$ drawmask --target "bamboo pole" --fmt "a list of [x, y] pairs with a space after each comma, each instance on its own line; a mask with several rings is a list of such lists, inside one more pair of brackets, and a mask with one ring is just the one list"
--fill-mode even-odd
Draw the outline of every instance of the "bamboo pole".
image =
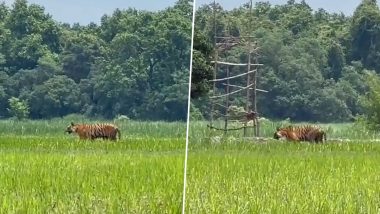
[[[250, 90], [247, 90], [253, 85], [250, 82], [251, 61], [251, 57], [250, 50], [248, 50], [248, 57], [247, 72], [245, 73], [247, 76], [246, 85], [247, 83], [246, 89], [247, 87], [246, 94], [246, 112], [249, 112], [250, 104]], [[246, 137], [247, 133], [247, 128], [244, 128], [244, 135], [242, 136]], [[246, 120], [244, 127], [248, 126], [247, 125], [247, 122]], [[255, 73], [257, 72], [252, 72]]]
[[[225, 110], [225, 116], [226, 114], [225, 119], [225, 134], [227, 134], [228, 122], [228, 116], [229, 112], [228, 114], [229, 108], [229, 95], [230, 91], [229, 86], [229, 79], [228, 79], [227, 80], [226, 93], [226, 106], [227, 108]], [[229, 66], [227, 66], [226, 70], [226, 74], [227, 78], [230, 76], [229, 75]]]
[[[245, 89], [246, 87], [239, 86], [237, 85], [229, 84], [230, 87], [234, 87], [242, 89]], [[268, 93], [268, 91], [267, 90], [259, 89], [256, 88], [256, 91], [261, 92]], [[222, 85], [228, 85], [226, 83], [222, 83]], [[254, 90], [254, 88], [249, 88], [249, 90]]]
[[247, 87], [251, 87], [254, 85], [252, 84], [248, 86], [241, 89], [236, 90], [227, 94], [217, 95], [219, 96], [213, 96], [209, 98], [211, 99], [219, 98], [231, 95], [242, 91], [247, 89]]
[[218, 79], [214, 79], [209, 81], [212, 82], [216, 83], [215, 82], [223, 81], [227, 80], [232, 79], [246, 75], [248, 75], [257, 71], [254, 70], [253, 71], [249, 71], [245, 73], [239, 74], [234, 76]]
[[[220, 61], [218, 61], [214, 60], [216, 61], [211, 61], [211, 63], [215, 63], [216, 62], [218, 64], [226, 65], [241, 66], [246, 66], [249, 64], [245, 63], [235, 63]], [[264, 64], [262, 64], [250, 64], [254, 66], [260, 66]]]
[[[216, 1], [214, 0], [213, 10], [214, 20], [214, 52], [215, 50], [214, 56], [214, 60], [217, 61], [218, 57], [218, 54], [216, 45], [217, 41], [216, 34]], [[214, 100], [211, 100], [211, 104], [210, 121], [210, 126], [212, 127], [213, 122], [214, 118], [214, 110], [215, 112]], [[217, 62], [214, 66], [213, 79], [216, 79], [216, 75], [218, 67]], [[213, 82], [213, 91], [212, 89], [213, 96], [215, 96], [216, 84], [216, 82]]]

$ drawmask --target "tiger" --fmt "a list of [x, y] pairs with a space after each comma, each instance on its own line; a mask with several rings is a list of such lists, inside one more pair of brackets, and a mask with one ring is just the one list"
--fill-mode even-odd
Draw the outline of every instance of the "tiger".
[[322, 143], [327, 140], [326, 137], [326, 133], [322, 130], [320, 128], [314, 127], [314, 129], [308, 132], [306, 136], [306, 139], [304, 140], [318, 143], [320, 142]]
[[97, 138], [107, 139], [115, 141], [117, 140], [117, 137], [120, 141], [121, 137], [121, 133], [119, 129], [116, 125], [103, 123], [105, 124], [74, 124], [72, 121], [71, 123], [67, 128], [65, 132], [69, 134], [73, 133], [77, 133], [80, 139], [84, 140], [88, 139], [93, 140]]
[[274, 139], [283, 139], [291, 141], [306, 141], [319, 143], [320, 142], [322, 143], [327, 140], [326, 133], [318, 127], [313, 126], [309, 125], [306, 125], [302, 126], [297, 126], [299, 127], [290, 126], [282, 128], [277, 128], [276, 132], [274, 134]]

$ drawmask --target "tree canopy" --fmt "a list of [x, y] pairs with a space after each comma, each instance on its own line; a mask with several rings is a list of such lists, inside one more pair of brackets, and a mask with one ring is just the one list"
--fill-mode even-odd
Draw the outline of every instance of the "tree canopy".
[[38, 5], [29, 3], [25, 0], [15, 0], [14, 4], [10, 7], [0, 3], [0, 118], [13, 116], [8, 109], [17, 102], [25, 104], [29, 107], [30, 112], [29, 116], [34, 119], [58, 117], [76, 113], [99, 117], [112, 118], [118, 115], [125, 115], [132, 119], [151, 120], [184, 120], [186, 116], [191, 34], [191, 15], [192, 7], [187, 1], [179, 0], [173, 6], [161, 11], [153, 12], [133, 9], [115, 10], [112, 15], [104, 15], [99, 25], [92, 23], [86, 26], [75, 24], [71, 25], [57, 22]]
[[[299, 3], [289, 1], [283, 5], [272, 5], [267, 2], [259, 2], [253, 5], [251, 14], [248, 4], [232, 10], [224, 10], [221, 5], [216, 5], [216, 23], [215, 27], [217, 36], [240, 35], [253, 36], [259, 47], [259, 62], [264, 64], [258, 71], [258, 87], [270, 91], [266, 93], [258, 93], [258, 110], [262, 116], [275, 119], [283, 119], [287, 118], [300, 121], [317, 121], [324, 122], [349, 121], [365, 110], [358, 100], [368, 91], [368, 81], [365, 81], [367, 72], [372, 69], [375, 73], [380, 74], [380, 11], [375, 0], [363, 0], [354, 13], [352, 17], [343, 14], [329, 13], [322, 9], [314, 11], [303, 0]], [[210, 85], [207, 79], [211, 79], [213, 70], [208, 67], [213, 56], [214, 20], [213, 12], [214, 4], [200, 6], [196, 16], [196, 35], [204, 35], [195, 38], [195, 47], [206, 47], [211, 46], [211, 50], [199, 48], [201, 54], [196, 54], [198, 65], [203, 67], [202, 72], [193, 73], [193, 84], [197, 92], [193, 98], [195, 111], [202, 110], [203, 116], [208, 117], [209, 103], [207, 96], [210, 92]], [[229, 52], [229, 59], [233, 61], [240, 61], [246, 59], [246, 52], [239, 47]], [[232, 99], [241, 106], [245, 106], [242, 100], [243, 95], [235, 94]], [[224, 90], [223, 85], [219, 83], [216, 90]]]

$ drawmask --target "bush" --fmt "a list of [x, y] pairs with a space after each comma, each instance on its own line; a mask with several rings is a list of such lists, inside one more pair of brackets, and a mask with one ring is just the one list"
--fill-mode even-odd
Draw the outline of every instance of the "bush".
[[202, 114], [202, 113], [199, 108], [198, 108], [193, 104], [191, 102], [190, 107], [190, 121], [197, 121], [204, 120], [204, 118]]
[[8, 100], [10, 108], [8, 108], [8, 111], [11, 115], [19, 120], [25, 119], [28, 118], [29, 114], [29, 107], [27, 103], [26, 102], [15, 97], [12, 97]]
[[361, 99], [361, 106], [362, 104], [364, 114], [363, 115], [363, 119], [368, 128], [374, 130], [378, 130], [380, 127], [380, 80], [379, 76], [375, 73], [369, 73], [366, 78], [366, 81], [368, 85], [369, 89], [369, 90]]

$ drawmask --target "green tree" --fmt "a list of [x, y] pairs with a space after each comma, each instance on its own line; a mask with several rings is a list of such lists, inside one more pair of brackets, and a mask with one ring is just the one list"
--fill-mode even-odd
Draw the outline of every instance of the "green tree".
[[368, 85], [369, 89], [369, 91], [362, 97], [361, 102], [364, 112], [364, 116], [366, 123], [370, 129], [379, 130], [380, 126], [380, 79], [378, 75], [374, 73], [369, 73], [367, 76], [366, 81]]
[[352, 56], [353, 60], [360, 60], [366, 68], [374, 69], [378, 72], [380, 72], [380, 31], [380, 11], [378, 6], [375, 0], [362, 0], [361, 4], [357, 8], [354, 13], [352, 20], [351, 30], [352, 44]]
[[79, 90], [76, 83], [71, 79], [65, 76], [54, 76], [40, 85], [37, 85], [31, 93], [27, 95], [23, 95], [27, 98], [30, 105], [30, 114], [32, 118], [42, 118], [61, 117], [68, 114], [78, 112], [80, 108], [79, 107], [81, 104]]
[[339, 43], [335, 42], [333, 42], [330, 47], [328, 51], [328, 61], [329, 71], [327, 75], [326, 74], [326, 78], [333, 78], [334, 80], [338, 80], [342, 75], [342, 71], [345, 64], [345, 58], [343, 50], [343, 48]]
[[204, 95], [209, 92], [211, 86], [209, 80], [213, 79], [213, 68], [210, 62], [212, 58], [213, 49], [210, 42], [207, 41], [207, 37], [203, 35], [200, 31], [196, 31], [194, 36], [193, 65], [192, 77], [191, 92], [191, 97], [196, 98]]
[[19, 120], [25, 119], [28, 118], [29, 113], [29, 109], [28, 104], [24, 101], [20, 100], [20, 99], [15, 97], [11, 97], [8, 101], [9, 101], [9, 108], [8, 110], [10, 114], [11, 115], [15, 117]]
[[1, 48], [5, 61], [4, 66], [8, 68], [8, 73], [12, 74], [21, 69], [31, 69], [35, 68], [40, 57], [46, 54], [53, 53], [57, 53], [60, 51], [59, 36], [59, 29], [50, 16], [44, 13], [44, 9], [38, 5], [32, 4], [29, 7], [26, 0], [16, 0], [13, 5], [13, 7], [4, 20], [5, 33], [0, 41], [3, 40], [3, 44]]
[[8, 94], [7, 94], [5, 89], [4, 84], [8, 78], [8, 76], [4, 71], [0, 71], [0, 117], [7, 115], [9, 113], [6, 111], [6, 107], [7, 109], [9, 103], [8, 100]]
[[[99, 61], [96, 66], [91, 79], [93, 86], [93, 100], [97, 105], [94, 113], [95, 115], [100, 114], [108, 118], [112, 118], [118, 114], [122, 114], [134, 117], [138, 117], [136, 110], [137, 105], [142, 104], [144, 97], [144, 85], [139, 85], [140, 80], [143, 84], [145, 82], [139, 79], [139, 68], [142, 65], [135, 61], [135, 59], [130, 59], [129, 63], [126, 68], [116, 64], [111, 64], [105, 60]], [[133, 99], [133, 103], [129, 101]]]
[[60, 56], [60, 61], [62, 62], [62, 66], [63, 72], [77, 83], [79, 83], [81, 79], [87, 79], [91, 69], [91, 67], [94, 63], [95, 59], [101, 56], [101, 53], [104, 46], [104, 42], [96, 35], [80, 31], [79, 32], [71, 30], [71, 31], [64, 31], [65, 38], [62, 43], [63, 43], [63, 50]]

